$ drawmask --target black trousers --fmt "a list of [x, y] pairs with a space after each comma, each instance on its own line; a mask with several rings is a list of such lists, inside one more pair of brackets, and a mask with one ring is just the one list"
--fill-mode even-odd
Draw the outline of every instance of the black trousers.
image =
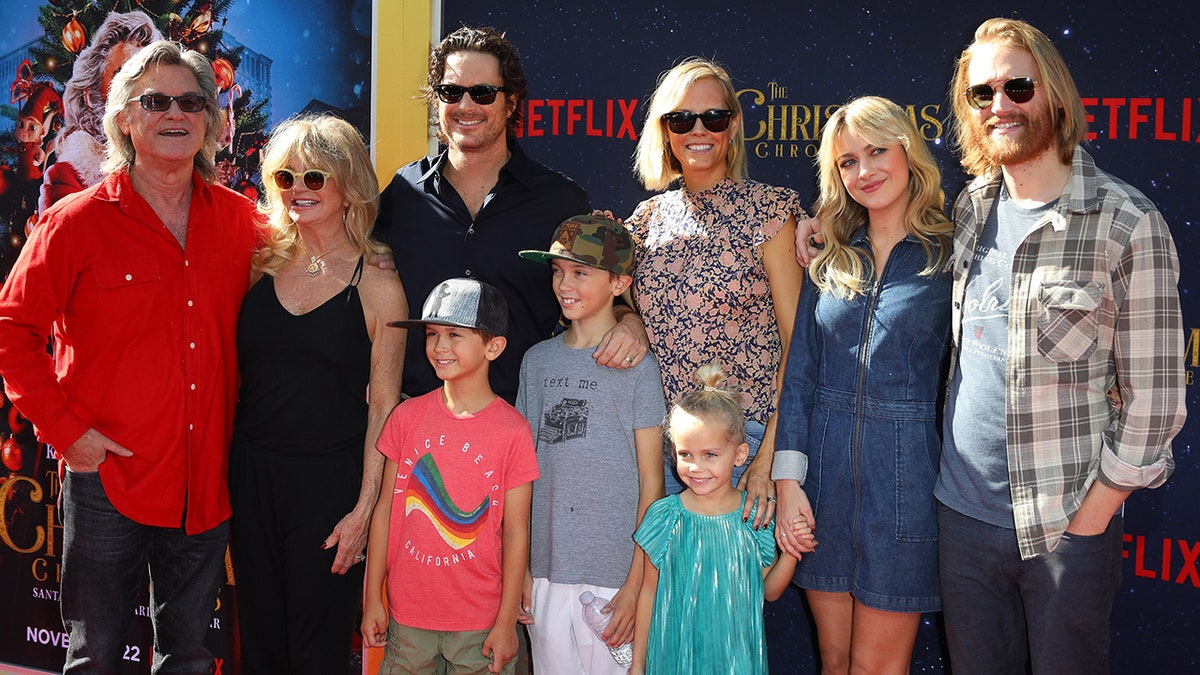
[[242, 671], [246, 675], [343, 675], [349, 672], [352, 637], [356, 631], [362, 593], [364, 564], [354, 564], [344, 576], [330, 572], [337, 548], [323, 549], [322, 544], [340, 520], [355, 507], [361, 486], [361, 450], [311, 457], [283, 455], [256, 448], [242, 436], [234, 439], [230, 460], [231, 540], [236, 587]]

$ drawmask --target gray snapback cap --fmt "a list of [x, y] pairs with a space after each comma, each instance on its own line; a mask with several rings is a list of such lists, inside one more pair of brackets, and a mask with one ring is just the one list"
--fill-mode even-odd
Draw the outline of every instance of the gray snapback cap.
[[500, 337], [506, 334], [508, 319], [507, 303], [500, 291], [490, 284], [471, 278], [453, 278], [439, 283], [428, 296], [423, 306], [421, 318], [390, 322], [389, 327], [416, 328], [429, 324], [456, 326], [481, 330]]

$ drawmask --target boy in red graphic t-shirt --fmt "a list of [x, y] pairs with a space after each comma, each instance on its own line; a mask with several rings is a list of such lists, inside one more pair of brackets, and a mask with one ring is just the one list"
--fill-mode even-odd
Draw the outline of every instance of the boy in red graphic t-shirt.
[[397, 322], [390, 325], [424, 330], [426, 353], [444, 387], [401, 404], [392, 412], [376, 446], [387, 458], [380, 498], [373, 514], [367, 563], [367, 591], [361, 630], [366, 644], [387, 649], [379, 673], [433, 672], [445, 666], [472, 672], [512, 673], [517, 646], [516, 626], [525, 571], [528, 563], [531, 484], [539, 475], [529, 424], [514, 408], [491, 391], [488, 366], [506, 347], [507, 305], [496, 288], [473, 279], [450, 279], [439, 284], [425, 301], [421, 319]]

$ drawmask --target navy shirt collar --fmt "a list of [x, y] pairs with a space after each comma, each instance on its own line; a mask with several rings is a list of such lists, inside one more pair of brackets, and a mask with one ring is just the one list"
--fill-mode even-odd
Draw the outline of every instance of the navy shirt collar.
[[[508, 138], [507, 147], [510, 157], [500, 171], [498, 185], [513, 179], [528, 187], [533, 187], [533, 178], [536, 173], [536, 167], [513, 138]], [[443, 178], [443, 169], [448, 156], [449, 148], [444, 145], [440, 145], [438, 154], [429, 157], [429, 167], [420, 177], [418, 181], [428, 193], [440, 194], [441, 182]]]

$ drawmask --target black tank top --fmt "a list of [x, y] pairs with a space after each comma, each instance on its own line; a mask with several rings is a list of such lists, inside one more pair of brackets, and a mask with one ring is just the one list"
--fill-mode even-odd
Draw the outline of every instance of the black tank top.
[[352, 450], [361, 453], [365, 439], [367, 419], [366, 389], [369, 382], [371, 343], [365, 324], [362, 306], [357, 290], [364, 263], [360, 257], [349, 285], [323, 304], [302, 315], [292, 315], [279, 302], [271, 275], [265, 275], [250, 289], [243, 302], [238, 326], [237, 343], [241, 382], [234, 429], [260, 449], [294, 455], [320, 455]]

